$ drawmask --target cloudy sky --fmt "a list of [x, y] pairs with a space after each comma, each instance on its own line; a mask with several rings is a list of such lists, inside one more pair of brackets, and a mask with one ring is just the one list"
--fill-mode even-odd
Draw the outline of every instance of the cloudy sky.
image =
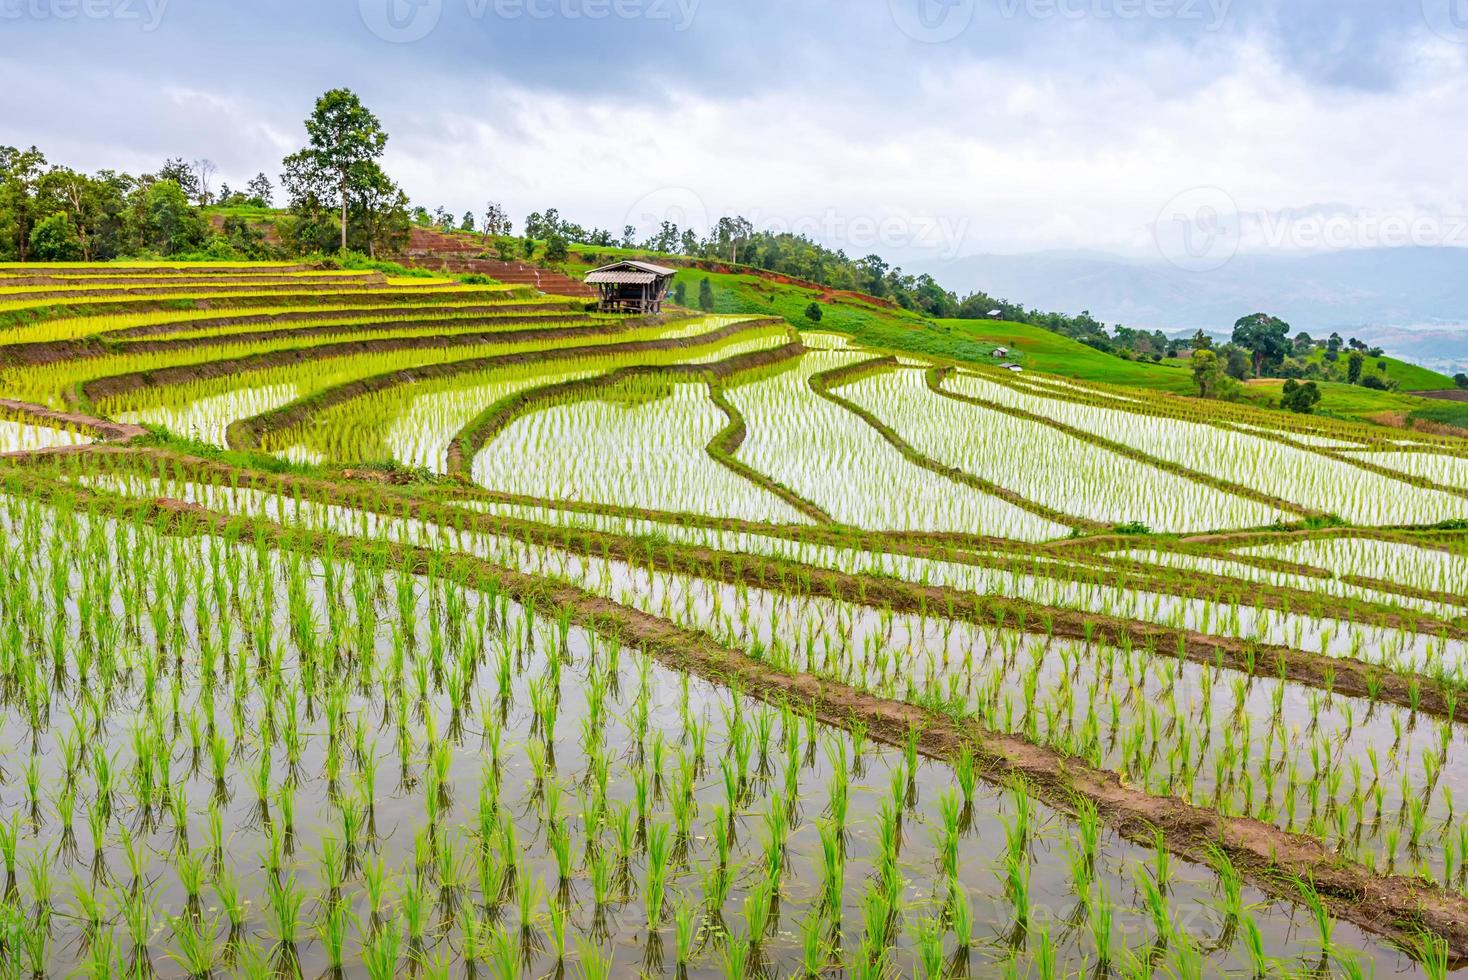
[[664, 217], [701, 226], [724, 212], [742, 212], [762, 227], [796, 229], [857, 254], [877, 251], [899, 260], [1049, 249], [1097, 249], [1206, 267], [1225, 251], [1468, 243], [1468, 0], [0, 0], [0, 143], [39, 145], [52, 160], [85, 169], [153, 170], [166, 156], [209, 157], [236, 186], [298, 147], [313, 99], [328, 87], [350, 86], [377, 112], [392, 136], [385, 164], [417, 203], [480, 211], [491, 198], [516, 216], [553, 206], [586, 225], [649, 227]]

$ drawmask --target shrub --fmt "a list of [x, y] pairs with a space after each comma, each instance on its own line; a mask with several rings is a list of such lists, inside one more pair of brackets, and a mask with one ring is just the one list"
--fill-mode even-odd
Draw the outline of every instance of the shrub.
[[30, 238], [31, 256], [34, 260], [57, 262], [80, 261], [83, 256], [82, 244], [66, 212], [58, 211], [37, 223], [32, 230]]
[[544, 255], [544, 261], [549, 264], [560, 264], [566, 262], [569, 257], [569, 249], [567, 240], [558, 234], [554, 234], [547, 238]]
[[1285, 382], [1281, 399], [1280, 407], [1300, 414], [1311, 414], [1321, 399], [1321, 392], [1315, 382], [1307, 381], [1302, 384], [1290, 378]]

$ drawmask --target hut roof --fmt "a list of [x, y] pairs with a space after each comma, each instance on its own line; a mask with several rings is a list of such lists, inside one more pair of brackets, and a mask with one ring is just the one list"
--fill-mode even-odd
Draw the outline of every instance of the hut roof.
[[585, 281], [591, 284], [651, 284], [662, 278], [674, 276], [677, 270], [644, 262], [628, 260], [611, 264], [594, 270], [587, 274]]

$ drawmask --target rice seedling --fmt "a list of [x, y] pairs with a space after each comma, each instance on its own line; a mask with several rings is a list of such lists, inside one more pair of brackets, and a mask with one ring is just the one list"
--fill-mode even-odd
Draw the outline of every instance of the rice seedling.
[[[775, 676], [971, 726], [1119, 777], [1124, 787], [1313, 836], [1341, 856], [1462, 889], [1468, 838], [1456, 703], [1468, 647], [1452, 622], [1463, 550], [1454, 532], [1251, 536], [1198, 550], [1157, 537], [1144, 554], [1073, 541], [1040, 552], [1025, 542], [1066, 538], [1069, 518], [1203, 531], [1267, 523], [1323, 501], [1357, 521], [1432, 523], [1445, 492], [1372, 474], [1381, 501], [1337, 479], [1345, 430], [1323, 420], [1261, 432], [1243, 408], [1153, 406], [1095, 387], [948, 375], [939, 387], [989, 404], [946, 398], [909, 367], [849, 378], [834, 388], [925, 456], [995, 485], [992, 494], [918, 464], [859, 416], [818, 395], [813, 377], [869, 355], [839, 350], [730, 380], [692, 374], [583, 385], [565, 399], [540, 390], [626, 366], [667, 367], [785, 343], [785, 331], [755, 328], [728, 341], [650, 356], [587, 358], [415, 381], [333, 404], [269, 444], [303, 458], [393, 460], [442, 473], [449, 442], [494, 403], [524, 393], [476, 460], [493, 489], [400, 487], [267, 472], [142, 448], [1, 466], [0, 719], [18, 750], [0, 771], [0, 860], [8, 874], [0, 943], [53, 973], [141, 970], [140, 948], [182, 975], [364, 972], [370, 976], [611, 974], [610, 950], [643, 946], [642, 968], [660, 974], [669, 924], [674, 966], [687, 975], [1009, 975], [1277, 973], [1323, 960], [1350, 976], [1341, 948], [1362, 949], [1364, 966], [1435, 975], [1438, 945], [1414, 951], [1416, 967], [1331, 914], [1307, 880], [1291, 896], [1313, 925], [1295, 933], [1286, 905], [1256, 906], [1244, 873], [1220, 850], [1204, 869], [1106, 832], [1108, 815], [1084, 798], [1050, 810], [1043, 787], [990, 783], [1002, 762], [978, 739], [945, 762], [920, 758], [918, 729], [847, 722], [710, 673], [673, 669], [704, 638]], [[105, 397], [106, 410], [173, 413], [221, 440], [229, 423], [411, 361], [397, 351]], [[39, 398], [121, 368], [205, 362], [124, 353], [23, 380]], [[649, 654], [600, 622], [611, 612], [666, 638]], [[408, 338], [419, 328], [337, 313], [337, 325]], [[212, 358], [258, 349], [201, 325]], [[509, 345], [468, 345], [422, 359], [425, 368]], [[637, 336], [696, 338], [709, 326], [673, 322]], [[1244, 452], [1204, 462], [1174, 439]], [[731, 426], [745, 429], [738, 450], [708, 448]], [[1308, 674], [1289, 661], [1305, 653], [1338, 666]], [[1216, 923], [1222, 934], [1195, 940], [1182, 924]], [[1077, 905], [1065, 924], [1047, 911], [1057, 900]], [[921, 540], [877, 531], [950, 531]]]
[[581, 980], [609, 980], [612, 974], [614, 953], [610, 952], [604, 954], [599, 945], [589, 940], [578, 937], [577, 945], [581, 969]]

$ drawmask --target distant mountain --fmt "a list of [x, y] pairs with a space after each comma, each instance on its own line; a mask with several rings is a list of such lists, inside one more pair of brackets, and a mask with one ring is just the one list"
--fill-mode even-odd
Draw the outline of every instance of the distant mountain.
[[1257, 311], [1269, 312], [1314, 335], [1337, 331], [1379, 344], [1392, 353], [1439, 369], [1468, 370], [1468, 248], [1403, 248], [1365, 249], [1307, 255], [1241, 254], [1219, 270], [1201, 273], [1185, 271], [1163, 261], [1141, 261], [1104, 253], [1067, 251], [1012, 255], [976, 255], [953, 260], [908, 263], [907, 272], [929, 272], [943, 285], [960, 293], [978, 290], [1034, 308], [1072, 313], [1087, 310], [1104, 322], [1171, 332], [1191, 332], [1199, 328], [1225, 334], [1239, 317]]
[[1468, 371], [1468, 329], [1449, 330], [1445, 329], [1408, 329], [1392, 327], [1366, 327], [1357, 332], [1360, 339], [1383, 349], [1391, 355], [1449, 375]]

